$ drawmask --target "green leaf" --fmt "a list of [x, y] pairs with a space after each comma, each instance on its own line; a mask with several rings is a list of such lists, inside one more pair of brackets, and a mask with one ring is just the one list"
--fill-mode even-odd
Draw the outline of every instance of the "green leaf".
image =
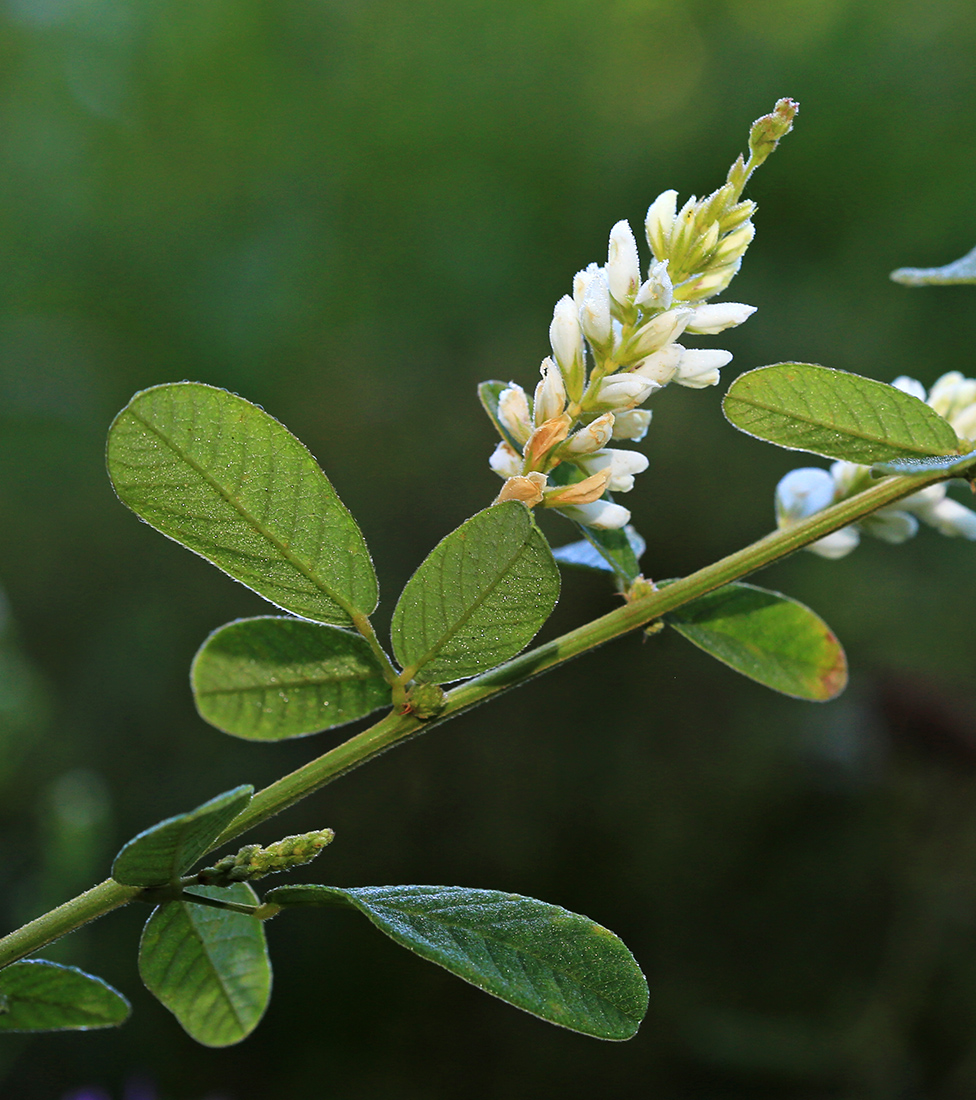
[[692, 643], [738, 672], [780, 693], [810, 701], [826, 701], [837, 696], [847, 684], [847, 666], [844, 651], [826, 623], [806, 606], [777, 592], [742, 583], [731, 583], [683, 606], [665, 616], [665, 621]]
[[972, 476], [973, 469], [976, 464], [976, 450], [964, 455], [952, 455], [923, 458], [901, 459], [883, 463], [875, 463], [871, 472], [878, 475], [903, 475], [926, 474], [939, 471], [956, 472], [958, 476]]
[[293, 618], [262, 617], [238, 620], [216, 630], [204, 641], [191, 666], [191, 682], [199, 715], [226, 733], [252, 740], [275, 741], [336, 727], [364, 716], [391, 702], [391, 690], [383, 676], [383, 670], [364, 638], [336, 628]]
[[0, 971], [0, 1031], [17, 1032], [32, 1032], [70, 1030], [87, 1030], [118, 1026], [125, 1022], [131, 1012], [130, 1004], [124, 997], [104, 981], [75, 968], [41, 960], [28, 960], [14, 963]]
[[640, 575], [639, 560], [646, 548], [646, 542], [630, 524], [622, 530], [598, 530], [575, 524], [576, 528], [585, 536], [582, 540], [553, 549], [553, 557], [562, 565], [582, 569], [614, 573], [628, 586]]
[[519, 501], [508, 501], [481, 511], [442, 540], [424, 561], [403, 590], [393, 616], [391, 631], [394, 651], [402, 666], [422, 682], [442, 683], [483, 672], [514, 656], [526, 646], [549, 616], [559, 595], [560, 575], [545, 538], [536, 527], [527, 508]]
[[748, 371], [733, 382], [722, 404], [726, 417], [737, 429], [788, 449], [808, 451], [825, 457], [867, 464], [917, 456], [943, 455], [958, 452], [958, 438], [948, 423], [920, 399], [881, 382], [812, 364], [784, 363]]
[[363, 535], [311, 454], [282, 424], [253, 404], [220, 388], [186, 382], [159, 386], [137, 393], [116, 418], [109, 432], [107, 460], [110, 475], [119, 498], [151, 526], [200, 555], [277, 606], [307, 619], [350, 626], [353, 610], [369, 614], [377, 604], [377, 583]]
[[410, 886], [342, 888], [312, 885], [280, 887], [269, 892], [265, 901], [280, 905], [350, 905], [365, 914], [377, 927], [401, 945], [494, 996], [550, 1022], [600, 1039], [623, 1040], [634, 1036], [649, 1004], [647, 984], [631, 953], [617, 936], [586, 917], [528, 897], [494, 891], [441, 886]]
[[[271, 987], [271, 973], [262, 921], [251, 916], [182, 900], [167, 902], [154, 910], [143, 930], [139, 951], [139, 969], [143, 982], [195, 1040], [208, 1047], [224, 1047], [241, 1041], [257, 1026], [268, 1004]], [[243, 904], [257, 904], [257, 896], [245, 882], [226, 887], [194, 887], [196, 894]]]
[[522, 454], [522, 445], [516, 441], [509, 431], [505, 428], [498, 416], [498, 407], [500, 394], [511, 384], [495, 380], [490, 380], [478, 384], [478, 396], [485, 411], [503, 440], [507, 442], [518, 454]]
[[248, 784], [226, 792], [208, 801], [189, 812], [169, 818], [147, 829], [128, 842], [118, 854], [113, 865], [112, 876], [117, 882], [132, 886], [157, 886], [176, 881], [205, 854], [213, 842], [250, 801], [254, 788]]
[[933, 268], [901, 268], [891, 272], [890, 279], [908, 286], [969, 284], [976, 283], [976, 247], [963, 257], [945, 266]]

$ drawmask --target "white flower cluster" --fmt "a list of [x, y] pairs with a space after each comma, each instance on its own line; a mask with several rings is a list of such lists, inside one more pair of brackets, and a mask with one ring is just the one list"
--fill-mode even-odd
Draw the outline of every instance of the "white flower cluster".
[[[946, 535], [976, 540], [976, 512], [947, 496], [945, 482], [922, 490], [849, 526], [842, 528], [806, 548], [828, 559], [839, 559], [859, 545], [861, 531], [891, 543], [901, 543], [916, 535], [920, 520]], [[833, 464], [829, 469], [806, 467], [793, 470], [778, 483], [775, 495], [777, 524], [782, 530], [872, 485], [869, 467], [842, 461]], [[929, 392], [915, 379], [901, 376], [892, 383], [895, 387], [924, 401], [947, 420], [961, 439], [973, 439], [976, 435], [976, 379], [969, 379], [954, 371], [940, 377]]]

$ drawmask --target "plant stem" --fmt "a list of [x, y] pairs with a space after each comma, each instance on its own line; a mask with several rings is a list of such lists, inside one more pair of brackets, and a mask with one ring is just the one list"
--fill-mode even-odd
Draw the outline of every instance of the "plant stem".
[[[431, 720], [390, 712], [376, 724], [258, 792], [246, 808], [212, 845], [210, 852], [385, 751], [559, 665], [638, 628], [711, 591], [765, 567], [828, 534], [947, 477], [944, 471], [920, 476], [888, 477], [866, 490], [784, 530], [773, 532], [760, 540], [688, 576], [641, 597], [473, 679], [446, 693], [444, 709]], [[123, 886], [108, 880], [0, 940], [0, 967], [22, 958], [90, 920], [127, 903], [140, 893], [139, 888]]]

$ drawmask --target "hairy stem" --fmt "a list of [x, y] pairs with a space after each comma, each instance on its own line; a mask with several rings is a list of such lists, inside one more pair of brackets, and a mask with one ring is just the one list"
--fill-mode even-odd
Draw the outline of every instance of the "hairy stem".
[[[413, 715], [390, 712], [376, 724], [261, 790], [211, 847], [212, 851], [355, 768], [395, 746], [553, 668], [651, 622], [706, 593], [759, 570], [826, 535], [945, 478], [943, 471], [921, 476], [889, 477], [860, 493], [782, 531], [778, 531], [660, 590], [655, 590], [471, 680], [446, 693], [444, 709], [434, 718], [425, 721]], [[0, 940], [0, 967], [26, 956], [81, 925], [136, 898], [141, 890], [108, 880]]]

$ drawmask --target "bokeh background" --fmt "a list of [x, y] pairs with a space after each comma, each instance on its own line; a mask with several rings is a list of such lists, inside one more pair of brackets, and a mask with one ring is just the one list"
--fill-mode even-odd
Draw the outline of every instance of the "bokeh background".
[[[553, 305], [580, 266], [604, 258], [608, 228], [621, 216], [640, 226], [648, 202], [665, 187], [701, 194], [720, 184], [753, 119], [786, 94], [802, 102], [797, 126], [747, 190], [759, 204], [757, 239], [727, 297], [760, 307], [748, 324], [717, 341], [737, 355], [727, 373], [792, 358], [881, 377], [974, 371], [976, 289], [906, 289], [887, 281], [892, 267], [949, 262], [976, 244], [976, 7], [968, 0], [309, 0], [4, 0], [0, 8], [0, 467], [0, 812], [3, 928], [10, 928], [103, 877], [115, 849], [140, 828], [244, 781], [263, 784], [338, 741], [338, 733], [272, 746], [242, 744], [213, 731], [194, 714], [186, 673], [197, 644], [223, 621], [267, 609], [258, 598], [140, 523], [114, 499], [103, 468], [109, 420], [138, 388], [188, 378], [225, 386], [262, 404], [308, 443], [365, 529], [386, 595], [379, 620], [428, 548], [498, 491], [485, 462], [495, 442], [473, 394], [483, 377], [534, 382]], [[290, 811], [255, 840], [330, 824], [339, 838], [308, 875], [343, 884], [453, 883], [523, 892], [587, 913], [624, 936], [649, 975], [652, 1008], [637, 1039], [606, 1045], [543, 1025], [404, 953], [352, 914], [300, 913], [269, 927], [277, 989], [263, 1026], [241, 1047], [215, 1052], [196, 1047], [140, 986], [134, 963], [142, 911], [122, 910], [46, 952], [108, 978], [132, 999], [136, 1013], [121, 1032], [0, 1039], [3, 1097], [191, 1100], [592, 1097], [962, 1100], [976, 1094], [976, 547], [927, 532], [900, 548], [870, 542], [838, 564], [800, 554], [760, 578], [814, 605], [846, 642], [853, 675], [845, 697], [822, 707], [778, 698], [711, 661], [675, 635], [625, 639], [379, 760]], [[720, 418], [720, 389], [659, 395], [645, 447], [652, 464], [627, 502], [648, 542], [648, 575], [679, 576], [761, 535], [772, 525], [772, 487], [797, 458], [737, 434]], [[604, 612], [616, 599], [600, 577], [569, 576], [549, 634]]]

